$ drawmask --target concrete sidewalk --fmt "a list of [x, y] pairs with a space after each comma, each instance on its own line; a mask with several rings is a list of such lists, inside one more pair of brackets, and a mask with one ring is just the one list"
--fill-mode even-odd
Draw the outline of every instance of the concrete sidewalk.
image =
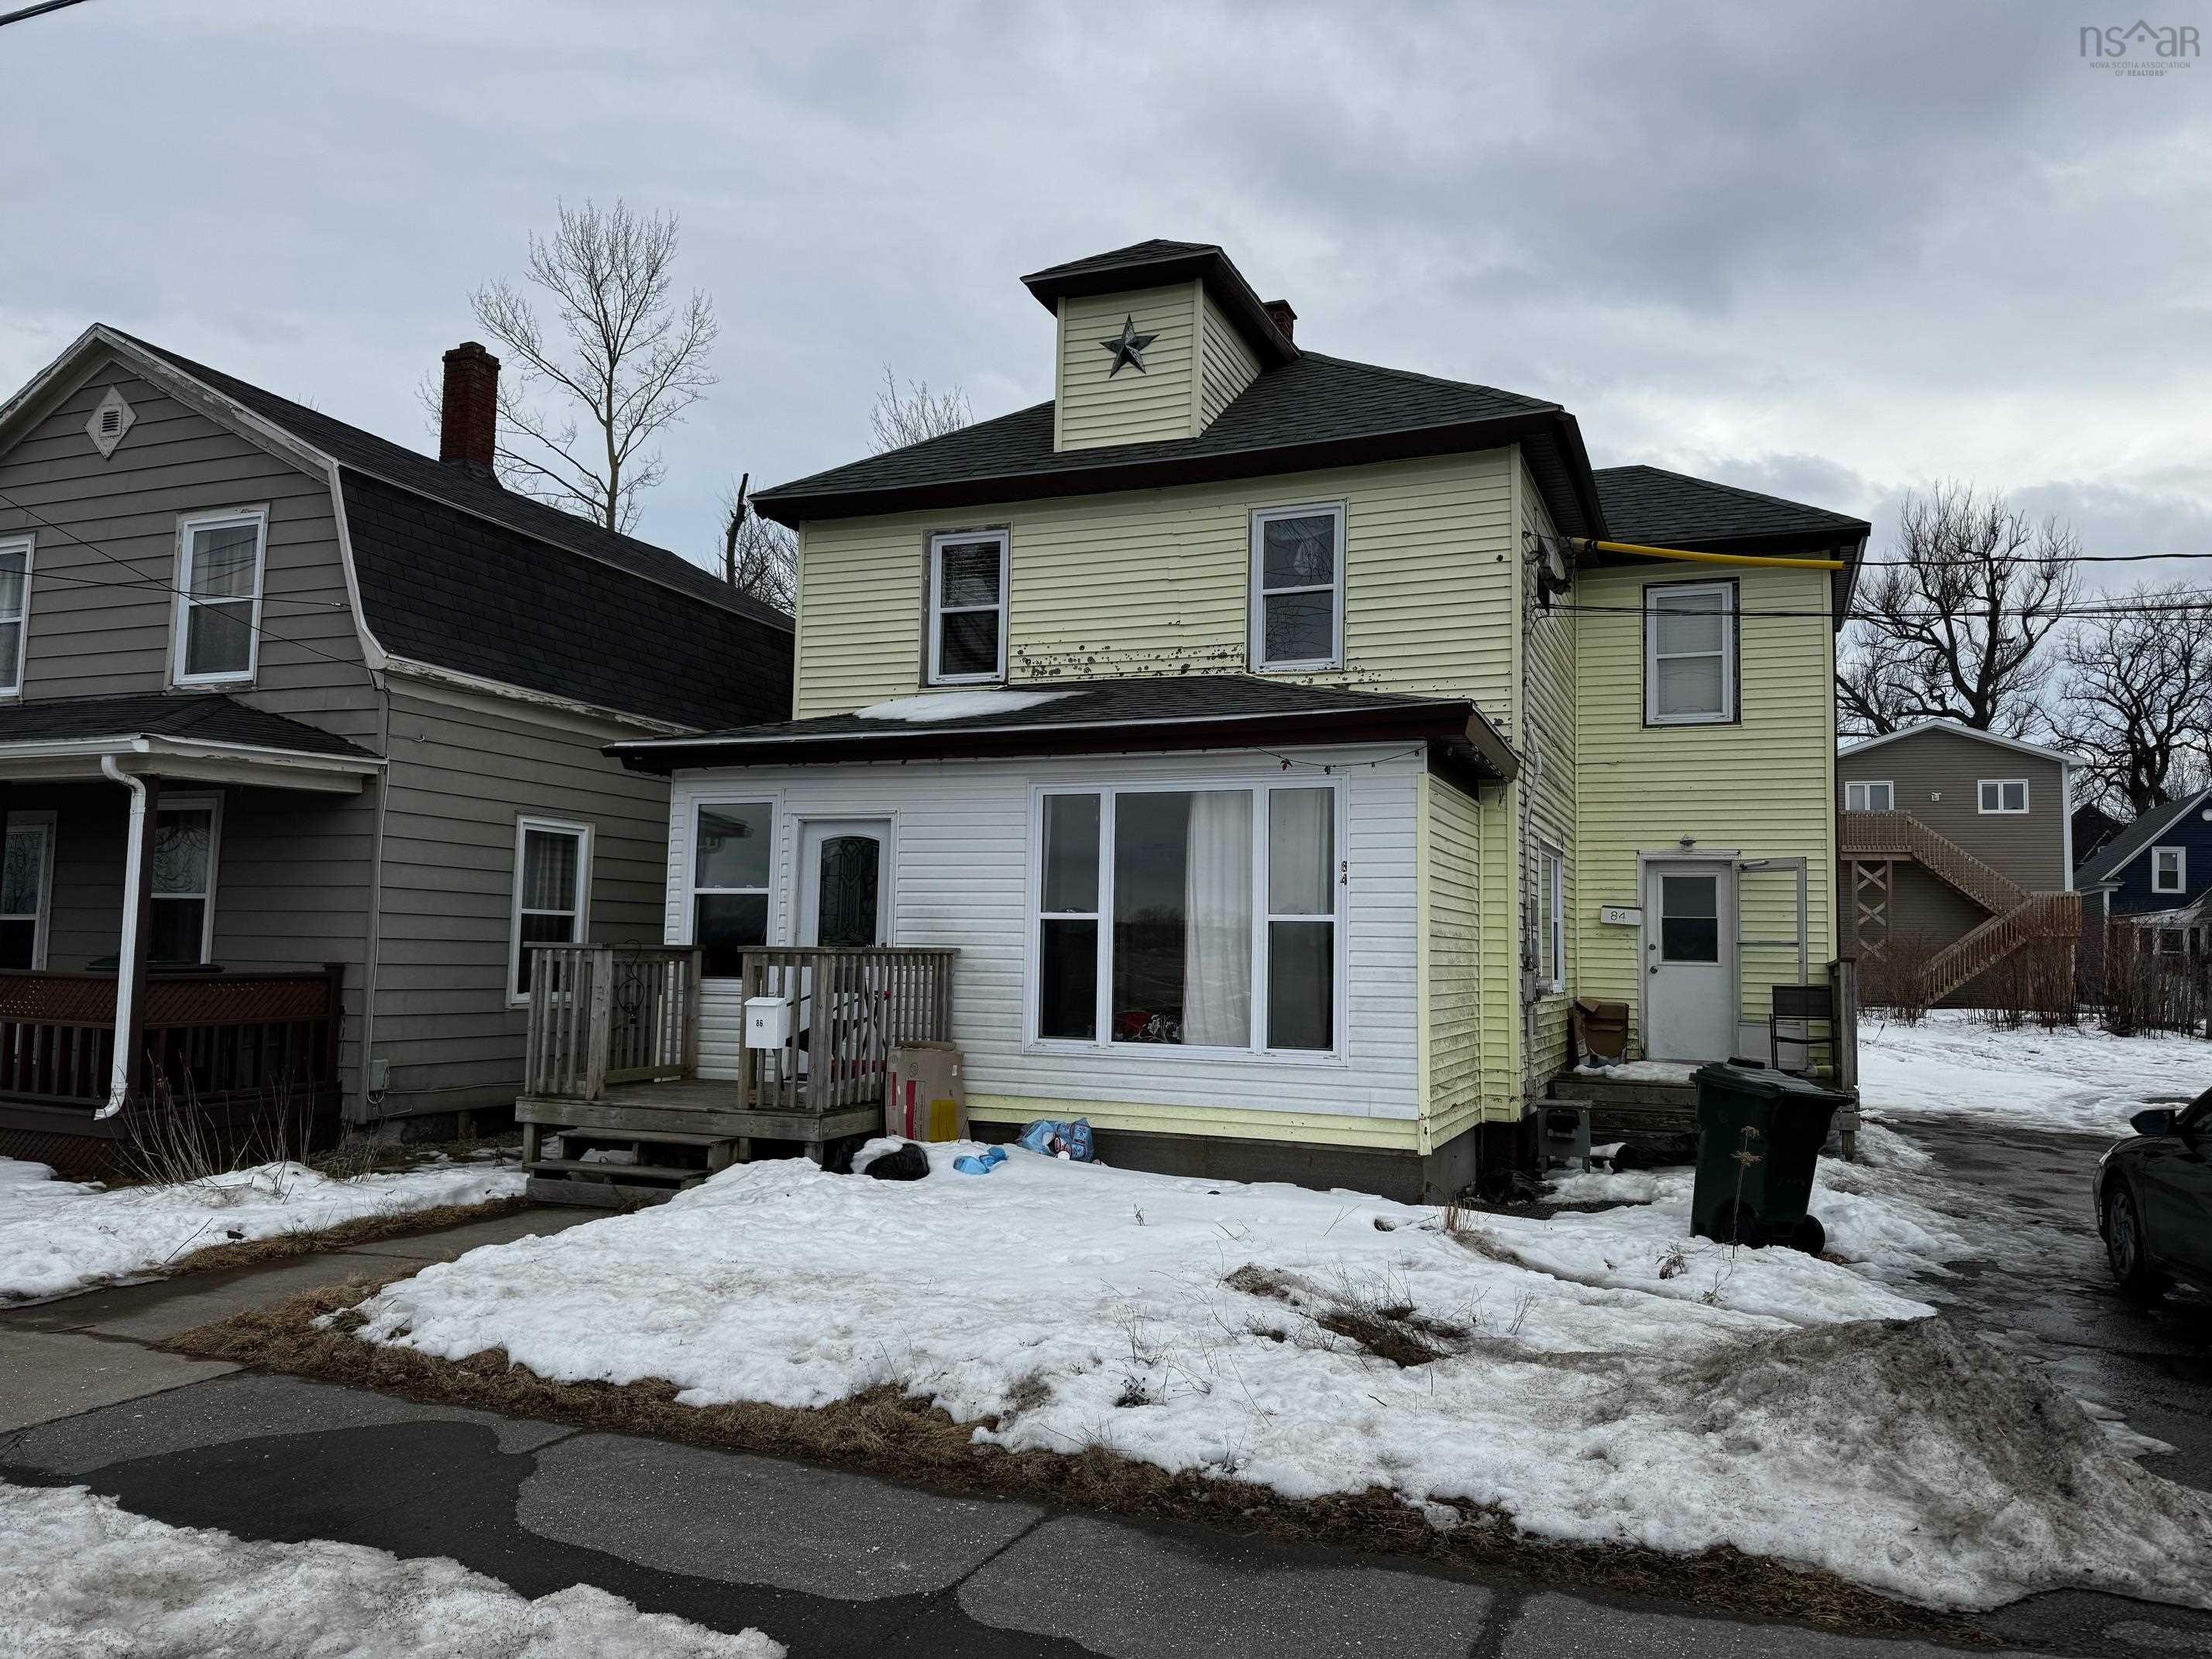
[[[949, 1498], [811, 1466], [461, 1410], [165, 1355], [148, 1345], [227, 1314], [354, 1276], [380, 1278], [489, 1243], [598, 1218], [552, 1209], [252, 1270], [111, 1290], [0, 1316], [0, 1474], [25, 1484], [83, 1483], [155, 1519], [270, 1540], [337, 1539], [413, 1556], [448, 1556], [534, 1597], [581, 1582], [721, 1630], [758, 1626], [797, 1655], [1098, 1655], [1124, 1659], [1243, 1659], [1291, 1654], [1551, 1659], [1664, 1651], [1673, 1659], [1902, 1659], [1944, 1650], [1700, 1616], [1695, 1609], [1588, 1598], [1331, 1551], [1048, 1510], [1024, 1503]], [[1990, 1633], [2021, 1648], [2081, 1654], [2212, 1652], [2212, 1620], [2090, 1595], [2023, 1602], [1988, 1621]]]

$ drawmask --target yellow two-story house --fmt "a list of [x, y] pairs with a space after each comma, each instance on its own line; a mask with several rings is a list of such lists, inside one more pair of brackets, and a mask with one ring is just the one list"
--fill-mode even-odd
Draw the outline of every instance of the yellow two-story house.
[[[1771, 988], [1825, 976], [1833, 948], [1833, 641], [1869, 526], [1849, 516], [1642, 466], [1592, 471], [1574, 417], [1555, 402], [1321, 355], [1297, 343], [1290, 305], [1261, 301], [1218, 246], [1154, 240], [1024, 277], [1054, 325], [1052, 401], [787, 484], [755, 502], [800, 536], [794, 719], [781, 725], [620, 745], [629, 764], [674, 776], [665, 936], [706, 952], [700, 1070], [730, 1076], [743, 1042], [735, 969], [760, 944], [956, 945], [951, 1019], [975, 1121], [994, 1137], [1036, 1117], [1087, 1116], [1109, 1162], [1440, 1196], [1524, 1147], [1527, 1110], [1569, 1060], [1574, 998], [1628, 1003], [1640, 1054], [1689, 1061], [1767, 1051]], [[1797, 562], [1653, 558], [1598, 542]]]

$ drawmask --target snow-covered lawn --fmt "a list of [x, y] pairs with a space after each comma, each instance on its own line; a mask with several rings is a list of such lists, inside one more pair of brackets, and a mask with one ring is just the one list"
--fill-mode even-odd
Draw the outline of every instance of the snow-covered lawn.
[[477, 1659], [781, 1659], [787, 1650], [753, 1628], [729, 1636], [667, 1614], [642, 1613], [629, 1601], [583, 1583], [533, 1601], [448, 1559], [401, 1559], [375, 1548], [325, 1541], [272, 1543], [245, 1540], [218, 1530], [175, 1528], [133, 1514], [82, 1487], [36, 1490], [0, 1484], [0, 1652], [18, 1656], [129, 1655], [137, 1659], [187, 1659], [216, 1653], [240, 1659], [303, 1659], [326, 1654], [356, 1659], [414, 1659], [435, 1653]]
[[1449, 1232], [1442, 1212], [1349, 1193], [1165, 1177], [1016, 1153], [985, 1177], [952, 1172], [955, 1146], [928, 1148], [933, 1174], [913, 1184], [827, 1174], [799, 1160], [740, 1165], [657, 1209], [478, 1251], [391, 1285], [362, 1304], [359, 1336], [455, 1360], [493, 1348], [551, 1379], [674, 1382], [684, 1401], [819, 1406], [884, 1383], [932, 1400], [989, 1442], [1072, 1453], [1094, 1445], [1170, 1468], [1257, 1481], [1295, 1498], [1387, 1487], [1445, 1527], [1487, 1505], [1546, 1536], [1695, 1552], [1723, 1542], [1936, 1604], [1990, 1605], [2037, 1589], [2081, 1584], [2196, 1602], [2212, 1595], [2212, 1507], [2200, 1496], [2147, 1475], [2027, 1366], [1972, 1342], [1893, 1287], [1914, 1255], [1946, 1249], [1937, 1219], [1875, 1169], [1829, 1176], [1820, 1206], [1842, 1253], [1863, 1257], [1865, 1271], [1779, 1249], [1738, 1252], [1687, 1238], [1673, 1176], [1653, 1176], [1657, 1203], [1542, 1221], [1474, 1215]]
[[198, 1182], [113, 1188], [59, 1181], [45, 1164], [0, 1158], [0, 1306], [48, 1299], [112, 1283], [151, 1277], [204, 1247], [319, 1230], [359, 1218], [489, 1201], [520, 1194], [526, 1182], [519, 1168], [441, 1162], [404, 1173], [333, 1179], [297, 1164], [270, 1164]]
[[2033, 1127], [2124, 1136], [2130, 1116], [2152, 1098], [2191, 1099], [2212, 1085], [2212, 1042], [2171, 1034], [2115, 1037], [2090, 1024], [2046, 1031], [2032, 1024], [2010, 1031], [1992, 1029], [1983, 1016], [1968, 1011], [1937, 1010], [1914, 1027], [1869, 1016], [1860, 1023], [1861, 1095], [1865, 1109], [1879, 1113], [1984, 1115]]

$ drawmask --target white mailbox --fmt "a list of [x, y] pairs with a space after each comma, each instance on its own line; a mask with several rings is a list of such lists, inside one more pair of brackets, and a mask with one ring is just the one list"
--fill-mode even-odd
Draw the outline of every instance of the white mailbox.
[[762, 996], [747, 999], [744, 1006], [745, 1045], [750, 1048], [775, 1050], [787, 1048], [792, 1040], [793, 1004], [784, 997]]

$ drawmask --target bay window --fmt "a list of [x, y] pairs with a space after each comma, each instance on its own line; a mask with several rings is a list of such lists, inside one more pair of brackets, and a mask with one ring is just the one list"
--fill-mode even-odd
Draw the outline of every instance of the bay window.
[[1035, 1035], [1042, 1041], [1327, 1054], [1335, 1048], [1340, 915], [1336, 788], [1301, 783], [1174, 789], [1132, 787], [1048, 792], [1041, 797], [1036, 914]]

